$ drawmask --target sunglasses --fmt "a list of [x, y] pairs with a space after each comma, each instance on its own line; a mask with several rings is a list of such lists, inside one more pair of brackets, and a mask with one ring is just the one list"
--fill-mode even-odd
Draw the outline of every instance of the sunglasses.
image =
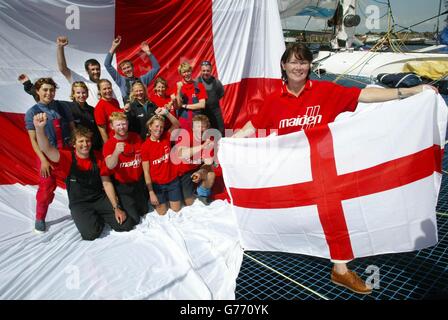
[[209, 61], [203, 61], [201, 64], [201, 66], [211, 66], [211, 62]]

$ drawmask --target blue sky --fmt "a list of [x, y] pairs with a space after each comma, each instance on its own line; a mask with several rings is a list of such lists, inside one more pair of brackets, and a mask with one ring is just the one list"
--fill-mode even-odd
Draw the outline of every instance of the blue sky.
[[[390, 0], [393, 14], [397, 24], [408, 27], [425, 19], [434, 16], [438, 13], [439, 4], [439, 0]], [[364, 33], [370, 30], [366, 27], [365, 16], [370, 15], [366, 13], [366, 8], [370, 5], [375, 5], [379, 10], [381, 16], [387, 13], [387, 6], [381, 3], [387, 3], [387, 0], [358, 0], [358, 13], [361, 18], [361, 24], [356, 28], [357, 33]], [[308, 17], [291, 17], [282, 21], [283, 27], [290, 29], [303, 29], [308, 21]], [[424, 31], [434, 31], [437, 18], [412, 28], [412, 30], [421, 32]], [[306, 29], [309, 30], [322, 30], [326, 26], [326, 21], [312, 18], [311, 19]], [[387, 27], [387, 16], [379, 20], [379, 29], [373, 29], [372, 32], [384, 31]], [[445, 25], [446, 15], [439, 19], [441, 30]], [[442, 12], [446, 10], [442, 0]]]

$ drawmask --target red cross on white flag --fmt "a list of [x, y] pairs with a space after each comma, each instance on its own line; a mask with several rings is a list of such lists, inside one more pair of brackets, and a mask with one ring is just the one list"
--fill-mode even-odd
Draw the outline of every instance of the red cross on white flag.
[[437, 241], [437, 229], [435, 210], [441, 178], [441, 162], [447, 117], [447, 108], [444, 100], [429, 91], [402, 101], [393, 101], [334, 123], [284, 136], [259, 139], [222, 139], [219, 155], [226, 184], [231, 194], [244, 248], [248, 250], [264, 250], [300, 253], [341, 260], [384, 253], [411, 251], [434, 245]]

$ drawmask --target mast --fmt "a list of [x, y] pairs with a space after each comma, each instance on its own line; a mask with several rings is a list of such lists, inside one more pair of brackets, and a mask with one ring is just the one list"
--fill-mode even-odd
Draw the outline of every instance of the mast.
[[[439, 21], [441, 13], [442, 7], [442, 0], [439, 0], [439, 5], [438, 16], [436, 26], [437, 26], [436, 29], [436, 39], [438, 39], [438, 36], [440, 32], [439, 27]], [[437, 44], [439, 44], [439, 40], [437, 40]]]
[[335, 38], [331, 42], [333, 49], [344, 49], [351, 48], [354, 39], [355, 33], [355, 27], [359, 25], [360, 21], [360, 17], [356, 14], [356, 10], [357, 0], [340, 0], [338, 4], [342, 6], [342, 18], [336, 26], [336, 30], [337, 30]]

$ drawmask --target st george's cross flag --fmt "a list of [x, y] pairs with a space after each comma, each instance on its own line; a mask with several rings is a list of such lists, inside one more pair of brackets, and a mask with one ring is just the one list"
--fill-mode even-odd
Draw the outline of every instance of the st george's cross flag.
[[448, 113], [446, 104], [440, 96], [429, 90], [407, 99], [379, 104], [365, 108], [358, 106], [359, 111], [352, 114], [342, 114], [340, 121], [287, 135], [243, 139], [225, 138], [221, 140], [218, 156], [222, 167], [224, 179], [233, 203], [243, 247], [247, 250], [280, 251], [303, 254], [338, 260], [350, 260], [354, 258], [387, 253], [403, 252], [421, 249], [437, 244], [437, 227], [435, 210], [441, 179], [441, 164]]

